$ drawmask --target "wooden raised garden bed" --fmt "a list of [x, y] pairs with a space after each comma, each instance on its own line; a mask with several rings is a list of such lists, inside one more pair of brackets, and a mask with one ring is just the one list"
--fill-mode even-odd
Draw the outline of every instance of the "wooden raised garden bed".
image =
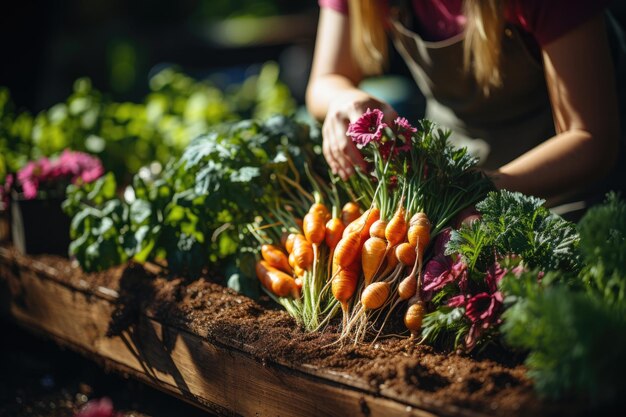
[[207, 277], [189, 281], [163, 275], [159, 268], [131, 265], [96, 274], [86, 274], [65, 259], [51, 256], [26, 257], [7, 247], [0, 247], [0, 306], [2, 313], [22, 326], [48, 337], [101, 363], [106, 368], [138, 379], [218, 415], [269, 416], [391, 416], [396, 415], [427, 416], [473, 416], [561, 414], [570, 411], [557, 404], [546, 404], [536, 397], [521, 365], [499, 361], [492, 352], [491, 358], [469, 358], [453, 353], [439, 353], [403, 338], [387, 338], [372, 346], [328, 346], [335, 338], [330, 329], [324, 334], [307, 334], [298, 329], [290, 317], [269, 302], [258, 303], [224, 288]]

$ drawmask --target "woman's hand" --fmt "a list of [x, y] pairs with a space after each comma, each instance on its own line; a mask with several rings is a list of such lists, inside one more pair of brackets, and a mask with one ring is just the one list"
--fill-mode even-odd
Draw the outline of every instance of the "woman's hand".
[[333, 173], [337, 174], [344, 180], [354, 173], [354, 167], [358, 166], [365, 170], [365, 163], [360, 152], [350, 138], [346, 134], [349, 124], [356, 121], [367, 109], [380, 109], [385, 115], [384, 122], [390, 125], [397, 116], [396, 111], [387, 103], [376, 99], [361, 90], [353, 90], [341, 94], [329, 103], [328, 111], [322, 128], [323, 140], [323, 153]]

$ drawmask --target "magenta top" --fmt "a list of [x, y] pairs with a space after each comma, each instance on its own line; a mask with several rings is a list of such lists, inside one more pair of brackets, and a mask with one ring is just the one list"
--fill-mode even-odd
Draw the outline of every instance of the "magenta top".
[[[610, 0], [508, 0], [505, 12], [505, 17], [507, 22], [522, 29], [531, 35], [540, 46], [548, 44], [592, 17], [608, 4]], [[420, 35], [425, 41], [439, 41], [448, 39], [462, 32], [466, 20], [462, 13], [462, 0], [412, 0], [413, 7], [418, 24]], [[320, 6], [332, 9], [344, 14], [348, 13], [348, 0], [318, 0]], [[387, 4], [389, 0], [381, 0]]]

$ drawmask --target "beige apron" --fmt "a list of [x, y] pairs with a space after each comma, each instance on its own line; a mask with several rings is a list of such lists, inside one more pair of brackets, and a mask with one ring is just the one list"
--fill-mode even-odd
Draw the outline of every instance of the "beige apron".
[[405, 7], [391, 7], [390, 34], [395, 46], [407, 65], [426, 100], [426, 117], [453, 132], [451, 140], [454, 144], [467, 147], [472, 153], [480, 158], [482, 166], [488, 169], [500, 167], [554, 135], [554, 124], [542, 66], [528, 51], [517, 30], [513, 27], [507, 27], [503, 39], [501, 62], [502, 87], [493, 90], [486, 98], [472, 75], [463, 70], [463, 34], [441, 41], [433, 42], [425, 41], [416, 33], [410, 30], [408, 20], [413, 13]]
[[[485, 97], [472, 75], [463, 70], [463, 34], [438, 42], [425, 41], [416, 33], [410, 30], [413, 13], [405, 1], [391, 1], [399, 5], [391, 7], [390, 35], [397, 50], [403, 58], [426, 99], [426, 118], [452, 130], [451, 142], [459, 146], [466, 146], [470, 152], [480, 158], [482, 166], [487, 169], [497, 169], [556, 134], [542, 63], [530, 54], [518, 30], [512, 25], [506, 26], [502, 47], [501, 65], [502, 87], [492, 90], [489, 97]], [[583, 213], [585, 208], [601, 201], [608, 190], [620, 190], [626, 194], [626, 37], [616, 21], [607, 13], [607, 26], [615, 70], [622, 127], [619, 160], [608, 177], [584, 189], [554, 198], [548, 204], [552, 206], [561, 204], [552, 210], [575, 220]]]

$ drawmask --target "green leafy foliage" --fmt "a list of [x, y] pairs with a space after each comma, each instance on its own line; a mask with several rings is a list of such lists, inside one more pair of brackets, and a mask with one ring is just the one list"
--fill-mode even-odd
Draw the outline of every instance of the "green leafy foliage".
[[626, 303], [626, 203], [615, 194], [611, 193], [604, 204], [593, 207], [588, 211], [578, 224], [578, 229], [581, 236], [581, 251], [587, 265], [583, 273], [582, 278], [586, 286], [601, 293], [608, 303]]
[[[308, 126], [286, 116], [275, 116], [264, 122], [248, 120], [221, 127], [193, 140], [179, 158], [170, 162], [160, 174], [153, 177], [146, 177], [142, 171], [134, 177], [128, 200], [111, 197], [111, 190], [115, 188], [111, 174], [90, 187], [69, 187], [66, 211], [79, 220], [72, 228], [72, 251], [85, 270], [100, 270], [132, 258], [141, 262], [148, 260], [165, 260], [169, 269], [176, 273], [191, 275], [197, 274], [205, 267], [218, 264], [225, 269], [239, 261], [240, 249], [245, 245], [247, 224], [252, 222], [255, 216], [266, 211], [280, 195], [281, 189], [275, 186], [277, 174], [285, 175], [296, 166], [303, 166], [305, 161], [314, 156], [313, 147], [319, 141], [319, 137], [312, 136]], [[115, 248], [119, 255], [100, 261], [86, 257], [88, 247], [95, 251], [95, 243]], [[103, 212], [102, 202], [119, 207], [118, 211]], [[111, 225], [104, 237], [100, 228], [101, 222]], [[89, 238], [79, 239], [86, 234]], [[251, 268], [242, 268], [242, 272]]]
[[190, 141], [217, 124], [249, 118], [265, 119], [275, 114], [292, 114], [296, 106], [287, 87], [278, 80], [278, 65], [270, 62], [264, 65], [258, 75], [251, 76], [241, 84], [229, 86], [225, 92], [209, 81], [197, 81], [171, 68], [161, 71], [150, 80], [150, 92], [141, 103], [112, 101], [93, 87], [88, 79], [78, 79], [74, 85], [74, 90], [67, 100], [35, 115], [26, 112], [16, 113], [6, 89], [0, 89], [0, 182], [8, 172], [15, 172], [29, 160], [56, 154], [67, 148], [93, 153], [101, 159], [106, 169], [113, 172], [120, 183], [126, 183], [139, 168], [155, 160], [165, 165], [172, 156], [178, 156]]
[[626, 306], [607, 303], [602, 297], [572, 290], [563, 285], [543, 286], [538, 282], [536, 272], [526, 272], [519, 278], [510, 275], [503, 280], [503, 289], [509, 296], [509, 302], [515, 302], [503, 315], [504, 322], [502, 329], [509, 344], [515, 347], [530, 350], [526, 363], [530, 369], [529, 374], [534, 380], [537, 390], [544, 395], [555, 398], [574, 393], [586, 397], [595, 404], [622, 402], [626, 391], [623, 381], [626, 364], [623, 360], [623, 354], [626, 350]]
[[[459, 275], [432, 294], [431, 302], [435, 309], [424, 321], [422, 334], [427, 341], [444, 340], [451, 346], [472, 349], [496, 337], [503, 308], [501, 300], [508, 293], [499, 291], [496, 287], [502, 276], [510, 271], [520, 272], [524, 269], [533, 268], [543, 271], [568, 271], [554, 276], [563, 282], [578, 281], [576, 274], [581, 268], [580, 256], [578, 252], [579, 238], [575, 225], [550, 212], [543, 206], [544, 200], [504, 190], [496, 192], [490, 192], [484, 200], [475, 205], [481, 214], [481, 218], [452, 231], [445, 251], [450, 258], [450, 270], [445, 274], [453, 274], [453, 269], [462, 270], [466, 267], [466, 275]], [[448, 301], [457, 296], [453, 305], [460, 307], [462, 313], [451, 316]], [[471, 312], [477, 308], [485, 308], [482, 315]], [[490, 319], [482, 323], [478, 317], [489, 317]], [[552, 278], [545, 278], [546, 283]], [[486, 308], [487, 302], [492, 303]]]
[[543, 270], [577, 270], [580, 266], [580, 258], [578, 252], [579, 237], [575, 225], [550, 212], [543, 206], [544, 200], [514, 192], [504, 190], [497, 192], [490, 192], [486, 199], [475, 205], [483, 217], [472, 225], [463, 225], [458, 231], [453, 231], [447, 247], [447, 254], [460, 254], [472, 269], [477, 268], [483, 271], [498, 258], [511, 254], [519, 255], [529, 267], [538, 267]]
[[594, 405], [623, 404], [626, 392], [622, 379], [626, 368], [622, 355], [626, 350], [626, 301], [624, 297], [626, 274], [624, 237], [626, 230], [626, 204], [614, 194], [609, 194], [605, 203], [590, 209], [579, 223], [580, 239], [580, 249], [584, 263], [582, 269], [576, 273], [559, 271], [549, 272], [538, 282], [537, 271], [524, 273], [518, 278], [511, 275], [504, 278], [501, 287], [508, 296], [505, 302], [509, 307], [503, 316], [504, 322], [502, 329], [509, 345], [530, 351], [527, 361], [530, 376], [534, 379], [539, 392], [550, 397], [560, 397], [567, 394], [575, 394], [589, 399]]
[[464, 313], [464, 308], [453, 308], [445, 306], [425, 315], [423, 321], [422, 339], [431, 343], [439, 343], [445, 346], [458, 346], [462, 344], [463, 338], [470, 328], [469, 324], [463, 319]]

